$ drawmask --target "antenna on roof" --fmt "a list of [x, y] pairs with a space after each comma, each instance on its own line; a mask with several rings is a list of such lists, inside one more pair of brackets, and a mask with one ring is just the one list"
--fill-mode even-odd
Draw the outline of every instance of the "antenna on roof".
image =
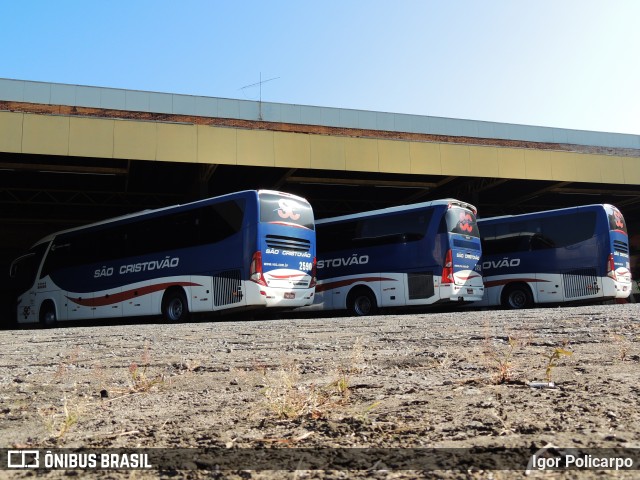
[[263, 81], [262, 78], [261, 71], [260, 74], [260, 78], [259, 82], [251, 84], [245, 86], [240, 88], [240, 90], [244, 90], [252, 87], [259, 86], [259, 111], [258, 120], [262, 121], [263, 120], [262, 115], [262, 84], [281, 78], [279, 77], [274, 77]]

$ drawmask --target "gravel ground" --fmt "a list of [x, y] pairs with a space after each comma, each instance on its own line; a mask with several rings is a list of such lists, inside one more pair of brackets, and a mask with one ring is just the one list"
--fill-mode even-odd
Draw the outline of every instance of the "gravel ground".
[[[563, 448], [640, 448], [639, 370], [640, 304], [535, 309], [523, 311], [468, 311], [398, 314], [359, 318], [297, 318], [245, 321], [240, 318], [170, 325], [150, 321], [113, 325], [71, 326], [49, 330], [27, 329], [0, 331], [0, 436], [2, 448], [217, 448], [252, 453], [263, 449], [293, 447], [322, 452], [363, 447], [363, 452], [403, 452], [433, 447], [464, 449], [481, 447], [498, 452], [505, 448], [521, 448], [530, 453], [550, 444]], [[84, 472], [88, 476], [102, 478], [313, 478], [415, 478], [434, 474], [393, 468], [382, 461], [362, 470], [241, 470], [242, 466], [228, 470], [142, 471], [107, 470]], [[437, 478], [512, 478], [525, 475], [523, 469], [508, 471], [457, 465], [454, 470], [437, 471]], [[634, 472], [561, 471], [532, 473], [528, 478], [637, 478]], [[59, 478], [83, 472], [62, 470], [29, 472], [0, 470], [0, 476]], [[554, 382], [555, 388], [530, 388], [530, 382]]]

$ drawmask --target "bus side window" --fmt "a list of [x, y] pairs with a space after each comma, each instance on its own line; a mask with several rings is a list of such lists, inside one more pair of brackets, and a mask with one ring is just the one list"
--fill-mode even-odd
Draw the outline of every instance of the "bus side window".
[[542, 234], [536, 232], [531, 238], [530, 246], [532, 250], [540, 250], [554, 248], [555, 246], [552, 239], [546, 237]]
[[71, 249], [71, 245], [69, 241], [64, 239], [56, 238], [50, 248], [44, 263], [41, 273], [40, 278], [43, 278], [60, 268], [63, 268], [70, 265]]
[[239, 232], [242, 228], [244, 217], [245, 203], [243, 199], [235, 201], [229, 201], [209, 206], [198, 210], [199, 220], [200, 236], [199, 243], [203, 244], [219, 242]]
[[549, 238], [555, 248], [567, 247], [589, 239], [595, 234], [596, 213], [591, 210], [586, 212], [574, 213], [554, 216], [542, 219], [542, 232], [546, 238]]
[[317, 245], [318, 251], [325, 252], [332, 252], [352, 248], [354, 238], [356, 238], [359, 225], [359, 221], [349, 221], [326, 226], [322, 225], [318, 225], [316, 229], [317, 237]]

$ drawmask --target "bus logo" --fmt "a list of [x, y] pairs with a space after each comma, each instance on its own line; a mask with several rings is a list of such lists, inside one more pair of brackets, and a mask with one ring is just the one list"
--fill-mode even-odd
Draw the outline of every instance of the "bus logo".
[[473, 233], [473, 219], [471, 215], [467, 213], [461, 212], [460, 214], [459, 227], [461, 231], [465, 231], [469, 233]]
[[40, 464], [39, 459], [39, 450], [8, 450], [7, 455], [7, 468], [39, 468]]
[[624, 228], [623, 220], [622, 219], [622, 215], [618, 210], [614, 210], [615, 225], [619, 228], [621, 229]]
[[279, 217], [283, 219], [287, 219], [289, 218], [294, 221], [298, 220], [300, 217], [300, 213], [295, 213], [294, 209], [298, 205], [286, 199], [279, 199], [278, 204], [280, 208], [277, 211]]
[[516, 258], [510, 259], [506, 257], [500, 260], [495, 260], [485, 261], [481, 264], [483, 269], [493, 269], [509, 267], [516, 267], [520, 265], [520, 258]]

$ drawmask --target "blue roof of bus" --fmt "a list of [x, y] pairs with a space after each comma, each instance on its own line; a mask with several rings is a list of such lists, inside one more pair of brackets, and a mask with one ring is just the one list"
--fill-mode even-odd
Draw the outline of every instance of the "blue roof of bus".
[[179, 204], [153, 209], [148, 209], [116, 217], [114, 217], [81, 226], [55, 232], [44, 237], [37, 241], [33, 246], [48, 242], [60, 235], [95, 227], [102, 225], [134, 218], [146, 215], [154, 214], [169, 210], [194, 207], [200, 204], [204, 204], [213, 200], [219, 200], [223, 201], [231, 197], [249, 194], [259, 195], [262, 193], [269, 193], [278, 195], [282, 195], [294, 198], [301, 201], [308, 202], [303, 198], [289, 193], [271, 190], [263, 190], [246, 190], [208, 198], [195, 201], [183, 204]]
[[405, 211], [409, 210], [441, 205], [453, 205], [472, 210], [475, 214], [476, 208], [471, 204], [454, 199], [449, 198], [447, 199], [443, 199], [406, 205], [403, 205], [353, 214], [316, 220], [316, 225], [338, 221], [343, 221], [365, 217], [375, 215], [386, 214]]
[[490, 221], [495, 221], [513, 219], [517, 219], [525, 217], [558, 213], [566, 212], [571, 210], [593, 208], [603, 208], [607, 207], [612, 208], [618, 210], [618, 208], [613, 205], [609, 204], [588, 204], [590, 205], [585, 205], [561, 208], [534, 212], [530, 212], [522, 214], [514, 215], [507, 215], [491, 217], [482, 218], [478, 218], [477, 221], [479, 223]]

